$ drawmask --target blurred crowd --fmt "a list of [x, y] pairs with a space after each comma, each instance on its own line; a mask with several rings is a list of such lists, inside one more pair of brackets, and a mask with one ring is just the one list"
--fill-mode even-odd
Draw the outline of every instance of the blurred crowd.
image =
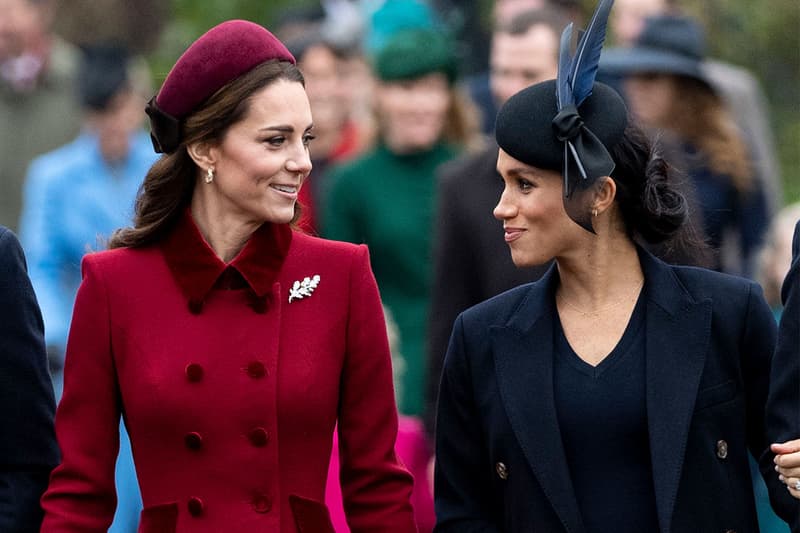
[[[288, 45], [303, 73], [314, 119], [311, 177], [301, 192], [302, 231], [328, 238], [368, 244], [373, 268], [394, 334], [396, 390], [401, 418], [398, 451], [417, 479], [415, 503], [421, 532], [434, 527], [430, 475], [433, 412], [443, 357], [455, 316], [470, 306], [542, 274], [542, 269], [518, 270], [513, 265], [492, 211], [503, 187], [495, 168], [497, 149], [492, 136], [496, 110], [509, 96], [530, 85], [556, 76], [560, 32], [571, 21], [583, 26], [578, 0], [495, 0], [490, 42], [481, 41], [469, 28], [478, 23], [474, 3], [413, 0], [362, 1], [328, 0], [318, 5], [287, 9], [269, 29]], [[140, 50], [100, 32], [94, 42], [69, 43], [54, 32], [55, 0], [0, 0], [0, 223], [19, 233], [44, 319], [50, 366], [58, 398], [65, 345], [84, 253], [101, 249], [115, 228], [130, 225], [136, 193], [148, 168], [156, 161], [142, 111], [155, 88]], [[601, 64], [600, 78], [622, 92], [632, 115], [658, 142], [692, 202], [695, 227], [709, 244], [709, 253], [694, 263], [760, 281], [777, 317], [780, 313], [779, 285], [789, 267], [792, 228], [800, 215], [799, 205], [784, 207], [779, 167], [764, 94], [756, 78], [743, 68], [709, 58], [702, 24], [685, 14], [679, 0], [617, 0], [612, 12], [611, 39]], [[123, 442], [117, 476], [120, 503], [113, 531], [135, 531], [139, 507], [135, 474], [122, 427]], [[336, 513], [335, 452], [330, 500], [338, 530], [347, 531], [340, 503]], [[762, 532], [779, 531], [765, 501], [759, 502]], [[473, 52], [488, 49], [488, 67]], [[461, 20], [461, 33], [450, 31], [454, 19]]]

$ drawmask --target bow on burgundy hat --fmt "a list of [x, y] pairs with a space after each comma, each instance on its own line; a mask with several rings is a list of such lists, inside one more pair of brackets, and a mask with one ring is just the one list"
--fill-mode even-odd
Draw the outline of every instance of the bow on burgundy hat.
[[594, 233], [590, 211], [590, 205], [592, 200], [591, 187], [600, 177], [610, 175], [615, 168], [615, 164], [607, 149], [594, 133], [585, 125], [577, 109], [592, 92], [606, 31], [607, 20], [614, 0], [601, 0], [586, 30], [580, 34], [574, 57], [570, 53], [573, 24], [569, 24], [562, 33], [559, 56], [559, 65], [556, 86], [558, 113], [552, 122], [558, 140], [564, 143], [564, 207], [571, 219], [590, 232]]
[[296, 64], [295, 59], [281, 41], [260, 25], [245, 20], [230, 20], [213, 27], [194, 42], [180, 57], [167, 76], [157, 96], [151, 99], [145, 110], [150, 120], [153, 145], [156, 153], [172, 153], [181, 143], [181, 122], [220, 88], [259, 65], [270, 60], [286, 61]]

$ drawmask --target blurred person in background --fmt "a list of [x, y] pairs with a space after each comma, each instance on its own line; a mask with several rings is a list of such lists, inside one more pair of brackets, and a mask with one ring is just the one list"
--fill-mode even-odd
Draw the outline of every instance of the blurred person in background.
[[[432, 273], [431, 242], [436, 201], [436, 170], [441, 164], [454, 158], [476, 138], [477, 118], [475, 111], [455, 87], [456, 67], [451, 42], [434, 30], [400, 30], [373, 59], [377, 80], [375, 91], [376, 119], [379, 132], [378, 145], [358, 159], [333, 169], [328, 179], [329, 186], [324, 205], [322, 230], [325, 237], [368, 245], [383, 302], [396, 322], [398, 333], [397, 347], [404, 361], [398, 405], [402, 430], [398, 435], [397, 450], [407, 450], [411, 465], [426, 465], [432, 453], [421, 422], [424, 406], [425, 349]], [[433, 525], [432, 499], [429, 480], [424, 466], [415, 472], [414, 498], [417, 510], [417, 524], [421, 531], [430, 531]]]
[[315, 142], [310, 145], [310, 152], [313, 168], [308, 180], [300, 192], [298, 200], [303, 207], [303, 214], [299, 226], [313, 235], [317, 233], [319, 224], [318, 215], [329, 168], [333, 165], [351, 159], [365, 150], [369, 143], [362, 126], [351, 118], [352, 107], [344, 72], [346, 63], [354, 55], [359, 53], [355, 48], [341, 48], [315, 31], [314, 33], [288, 42], [287, 46], [296, 58], [306, 81], [306, 88], [314, 119]]
[[[748, 144], [734, 121], [722, 97], [708, 80], [702, 67], [705, 50], [704, 33], [695, 21], [685, 16], [663, 15], [649, 18], [633, 47], [611, 51], [601, 62], [605, 71], [623, 76], [624, 87], [631, 111], [639, 123], [661, 137], [662, 143], [667, 149], [667, 160], [687, 175], [696, 192], [702, 223], [715, 257], [711, 266], [717, 270], [748, 276], [754, 276], [755, 258], [769, 222], [768, 208], [762, 181], [756, 179]], [[739, 252], [733, 257], [728, 257], [724, 252], [730, 248]]]
[[[502, 225], [491, 215], [502, 191], [502, 181], [496, 169], [498, 148], [493, 139], [478, 153], [465, 155], [442, 166], [438, 173], [438, 203], [432, 228], [434, 273], [431, 288], [431, 307], [427, 354], [425, 420], [427, 433], [432, 436], [436, 401], [443, 359], [456, 316], [469, 307], [520, 284], [538, 279], [547, 267], [518, 269], [514, 264], [503, 239]], [[560, 33], [567, 24], [566, 14], [554, 8], [544, 8], [524, 12], [497, 26], [493, 35], [490, 58], [491, 86], [494, 100], [499, 107], [512, 95], [529, 86], [556, 76]]]
[[53, 419], [55, 408], [53, 390], [48, 373], [42, 321], [35, 295], [26, 272], [25, 258], [21, 246], [12, 232], [0, 226], [0, 458], [0, 531], [7, 533], [38, 533], [42, 518], [42, 511], [39, 501], [46, 487], [50, 471], [59, 463], [59, 452], [54, 432]]
[[[783, 205], [781, 173], [768, 111], [768, 102], [758, 81], [751, 72], [741, 67], [711, 58], [704, 58], [702, 65], [703, 72], [708, 82], [723, 98], [737, 125], [743, 133], [749, 149], [755, 178], [765, 190], [770, 216]], [[684, 4], [688, 5], [691, 0], [617, 0], [609, 22], [616, 44], [621, 47], [633, 46], [644, 27], [647, 18], [662, 15], [680, 15]], [[618, 83], [616, 76], [604, 71], [601, 63], [601, 79], [612, 84], [624, 94], [624, 90]], [[613, 54], [612, 50], [607, 50], [606, 55]]]
[[[492, 34], [489, 46], [482, 45], [489, 50], [488, 69], [483, 69], [465, 78], [463, 83], [470, 97], [474, 101], [481, 111], [481, 130], [490, 140], [494, 130], [494, 123], [497, 111], [502, 102], [497, 99], [496, 90], [494, 86], [498, 79], [493, 72], [497, 67], [498, 57], [502, 57], [508, 54], [501, 49], [515, 45], [497, 42], [498, 31], [502, 28], [507, 29], [499, 32], [507, 35], [513, 32], [508, 31], [513, 20], [524, 13], [544, 9], [561, 14], [566, 21], [573, 20], [580, 20], [580, 3], [576, 0], [498, 0], [493, 2], [491, 15], [492, 25]], [[519, 75], [526, 75], [526, 73], [519, 71], [515, 73], [509, 72], [510, 76]], [[473, 34], [469, 33], [464, 37], [471, 38]], [[511, 42], [511, 38], [505, 37], [507, 43]], [[521, 46], [517, 45], [517, 52], [521, 51]], [[537, 73], [527, 73], [528, 77]], [[532, 41], [530, 38], [528, 43], [529, 47]]]
[[782, 312], [781, 287], [790, 267], [792, 258], [792, 243], [794, 227], [797, 220], [800, 220], [800, 203], [793, 203], [780, 210], [773, 219], [766, 234], [763, 246], [758, 255], [758, 265], [756, 279], [764, 290], [765, 298], [772, 308], [777, 320], [779, 320]]
[[375, 95], [379, 142], [374, 149], [352, 162], [333, 169], [329, 177], [330, 188], [326, 197], [322, 229], [324, 237], [369, 245], [375, 273], [383, 301], [396, 320], [400, 336], [399, 345], [407, 363], [400, 413], [417, 416], [423, 412], [424, 354], [432, 270], [431, 257], [431, 239], [436, 201], [436, 169], [443, 163], [452, 159], [472, 141], [476, 127], [474, 111], [455, 89], [456, 66], [450, 41], [435, 31], [421, 29], [397, 32], [375, 57], [375, 69], [378, 80]]
[[[26, 180], [23, 209], [20, 225], [22, 242], [29, 259], [31, 279], [40, 301], [45, 325], [45, 337], [58, 401], [61, 397], [65, 349], [74, 302], [81, 280], [80, 260], [88, 252], [104, 249], [113, 231], [131, 223], [136, 193], [150, 167], [156, 160], [148, 134], [143, 130], [142, 111], [149, 86], [148, 80], [140, 80], [126, 49], [113, 43], [84, 47], [78, 74], [78, 93], [84, 115], [82, 132], [73, 141], [53, 151], [38, 157], [31, 163]], [[141, 505], [128, 436], [121, 425], [119, 458], [116, 469], [118, 507], [111, 533], [126, 533], [136, 530]]]
[[80, 131], [81, 113], [75, 91], [75, 79], [79, 58], [77, 50], [52, 32], [55, 0], [0, 0], [0, 223], [12, 229], [17, 228], [22, 204], [22, 191], [26, 168], [34, 157], [53, 149], [71, 140]]

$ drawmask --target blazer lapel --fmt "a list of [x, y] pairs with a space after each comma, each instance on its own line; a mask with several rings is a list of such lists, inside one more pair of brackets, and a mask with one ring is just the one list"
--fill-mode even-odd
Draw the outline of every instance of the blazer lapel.
[[686, 444], [697, 392], [705, 361], [710, 332], [711, 316], [711, 300], [694, 301], [679, 281], [671, 267], [640, 250], [648, 298], [646, 314], [646, 400], [652, 467], [659, 524], [663, 533], [669, 532], [683, 464]]
[[584, 532], [564, 453], [555, 409], [553, 383], [553, 318], [555, 311], [552, 296], [553, 285], [558, 277], [552, 267], [539, 282], [531, 286], [530, 292], [511, 318], [504, 326], [492, 326], [490, 332], [499, 390], [510, 424], [523, 452], [543, 490], [567, 531]]

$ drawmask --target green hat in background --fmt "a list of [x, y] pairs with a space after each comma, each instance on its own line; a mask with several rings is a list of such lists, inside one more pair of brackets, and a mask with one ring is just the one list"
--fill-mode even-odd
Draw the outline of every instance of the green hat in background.
[[455, 52], [455, 44], [442, 32], [429, 29], [411, 29], [400, 31], [391, 36], [384, 46], [378, 52], [374, 61], [375, 72], [379, 79], [386, 81], [408, 80], [418, 78], [434, 72], [440, 72], [446, 75], [449, 82], [453, 83], [457, 76], [457, 64]]

